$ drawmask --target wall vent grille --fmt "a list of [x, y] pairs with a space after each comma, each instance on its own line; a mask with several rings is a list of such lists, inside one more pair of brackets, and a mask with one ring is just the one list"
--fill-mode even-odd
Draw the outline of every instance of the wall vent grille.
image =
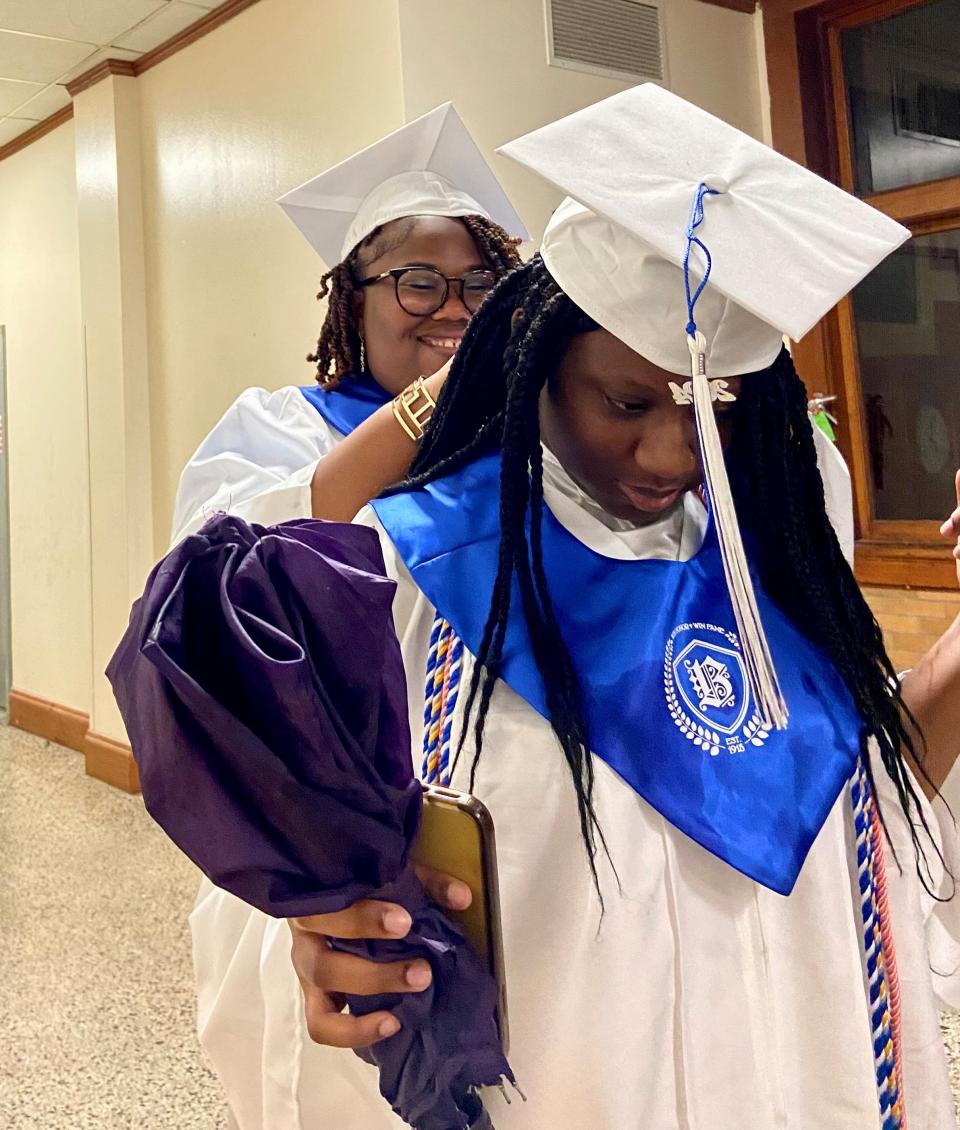
[[657, 5], [633, 0], [546, 0], [549, 63], [555, 65], [638, 80], [666, 81], [665, 56], [661, 11]]

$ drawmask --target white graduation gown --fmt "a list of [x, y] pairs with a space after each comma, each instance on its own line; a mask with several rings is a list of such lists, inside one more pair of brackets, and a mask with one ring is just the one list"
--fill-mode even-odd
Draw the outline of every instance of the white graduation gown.
[[174, 509], [171, 534], [171, 546], [199, 529], [218, 510], [240, 515], [249, 522], [268, 524], [311, 516], [311, 481], [318, 461], [330, 452], [344, 436], [324, 419], [297, 386], [290, 386], [271, 392], [261, 388], [249, 388], [240, 395], [199, 446], [181, 474]]
[[[623, 886], [619, 891], [608, 867], [600, 866], [607, 911], [603, 923], [580, 839], [572, 785], [549, 724], [502, 683], [493, 697], [476, 791], [493, 814], [497, 835], [512, 1041], [511, 1063], [530, 1101], [507, 1106], [496, 1091], [487, 1100], [497, 1130], [875, 1130], [880, 1124], [861, 957], [861, 929], [853, 893], [852, 820], [846, 791], [825, 823], [789, 899], [772, 893], [734, 871], [669, 825], [604, 763], [597, 761], [595, 804]], [[375, 1071], [348, 1052], [316, 1046], [307, 1036], [286, 923], [270, 919], [206, 883], [191, 918], [199, 999], [199, 1036], [225, 1086], [239, 1130], [389, 1130], [402, 1125], [378, 1096]], [[937, 905], [920, 888], [903, 820], [880, 769], [877, 781], [904, 873], [888, 858], [888, 882], [902, 989], [906, 1104], [911, 1130], [947, 1130], [954, 1124], [931, 969], [942, 999], [958, 999], [960, 916], [956, 904]], [[668, 522], [641, 532], [604, 521], [549, 460], [546, 502], [568, 529], [598, 552], [613, 557], [690, 556], [699, 542], [698, 503], [688, 498], [681, 529]], [[434, 612], [381, 532], [388, 569], [398, 582], [395, 618], [406, 664], [414, 760], [419, 765], [424, 670]], [[960, 860], [954, 831], [945, 817], [941, 829], [947, 855]], [[943, 876], [931, 852], [934, 889], [943, 889]], [[461, 695], [454, 721], [455, 747], [466, 696]], [[466, 770], [457, 771], [452, 786], [466, 789]], [[464, 686], [473, 662], [465, 655]], [[358, 519], [377, 525], [370, 510]]]

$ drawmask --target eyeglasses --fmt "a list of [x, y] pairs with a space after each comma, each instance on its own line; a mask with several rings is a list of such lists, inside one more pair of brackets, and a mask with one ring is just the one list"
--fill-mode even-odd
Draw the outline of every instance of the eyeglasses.
[[497, 278], [491, 270], [478, 270], [469, 272], [461, 277], [446, 277], [432, 267], [400, 267], [389, 270], [370, 278], [359, 280], [357, 286], [368, 287], [387, 278], [393, 278], [397, 301], [401, 308], [410, 315], [427, 316], [439, 311], [449, 299], [450, 284], [457, 283], [460, 287], [460, 299], [469, 312], [474, 313], [496, 284]]

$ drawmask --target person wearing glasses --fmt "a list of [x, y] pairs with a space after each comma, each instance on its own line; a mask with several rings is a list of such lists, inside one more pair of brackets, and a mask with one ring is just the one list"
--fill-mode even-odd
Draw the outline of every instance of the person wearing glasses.
[[[527, 236], [522, 223], [452, 104], [446, 103], [282, 197], [280, 204], [331, 269], [322, 277], [319, 297], [329, 300], [317, 346], [307, 359], [316, 365], [316, 384], [310, 387], [252, 388], [243, 392], [200, 445], [182, 473], [174, 509], [172, 544], [199, 529], [214, 512], [226, 511], [265, 525], [305, 516], [348, 520], [384, 486], [402, 477], [415, 448], [381, 443], [382, 432], [408, 417], [412, 427], [429, 414], [443, 381], [443, 368], [453, 356], [470, 319], [499, 278], [521, 263], [516, 246]], [[353, 436], [353, 432], [383, 407], [382, 418]]]
[[[322, 278], [319, 297], [329, 300], [317, 346], [307, 359], [316, 365], [316, 383], [310, 387], [252, 388], [242, 393], [197, 449], [181, 475], [172, 524], [172, 544], [198, 531], [214, 513], [225, 511], [264, 526], [307, 516], [348, 521], [386, 486], [403, 478], [417, 449], [415, 440], [431, 413], [450, 361], [472, 316], [500, 278], [521, 264], [517, 248], [526, 236], [524, 226], [453, 106], [448, 102], [282, 197], [279, 203], [330, 268]], [[272, 1071], [250, 1072], [244, 1052], [264, 1024], [286, 1023], [288, 1004], [302, 1017], [303, 1000], [272, 999], [265, 1007], [254, 993], [228, 991], [245, 962], [226, 970], [219, 960], [220, 953], [242, 952], [256, 968], [289, 959], [291, 936], [285, 921], [271, 920], [204, 878], [191, 917], [200, 1040], [225, 1089], [237, 1125], [258, 1125], [260, 1108], [284, 1107], [290, 1097]], [[458, 891], [445, 898], [446, 885], [438, 875], [437, 900], [455, 907]]]

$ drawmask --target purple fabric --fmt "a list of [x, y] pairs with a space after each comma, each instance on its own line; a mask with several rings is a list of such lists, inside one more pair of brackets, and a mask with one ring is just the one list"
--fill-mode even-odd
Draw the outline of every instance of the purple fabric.
[[361, 527], [307, 520], [266, 528], [221, 514], [180, 544], [154, 569], [107, 670], [136, 756], [146, 808], [180, 848], [218, 885], [270, 915], [285, 917], [334, 912], [362, 898], [385, 897], [407, 907], [414, 927], [403, 941], [337, 942], [338, 947], [382, 962], [424, 956], [433, 966], [434, 984], [425, 993], [349, 1000], [354, 1013], [390, 1008], [404, 1025], [397, 1035], [362, 1054], [379, 1068], [381, 1092], [401, 1117], [418, 1130], [448, 1130], [469, 1125], [474, 1089], [513, 1077], [499, 1047], [495, 1021], [496, 987], [456, 927], [429, 903], [407, 860], [419, 826], [422, 790], [413, 773], [404, 671], [391, 613], [395, 584], [386, 577], [377, 534]]

